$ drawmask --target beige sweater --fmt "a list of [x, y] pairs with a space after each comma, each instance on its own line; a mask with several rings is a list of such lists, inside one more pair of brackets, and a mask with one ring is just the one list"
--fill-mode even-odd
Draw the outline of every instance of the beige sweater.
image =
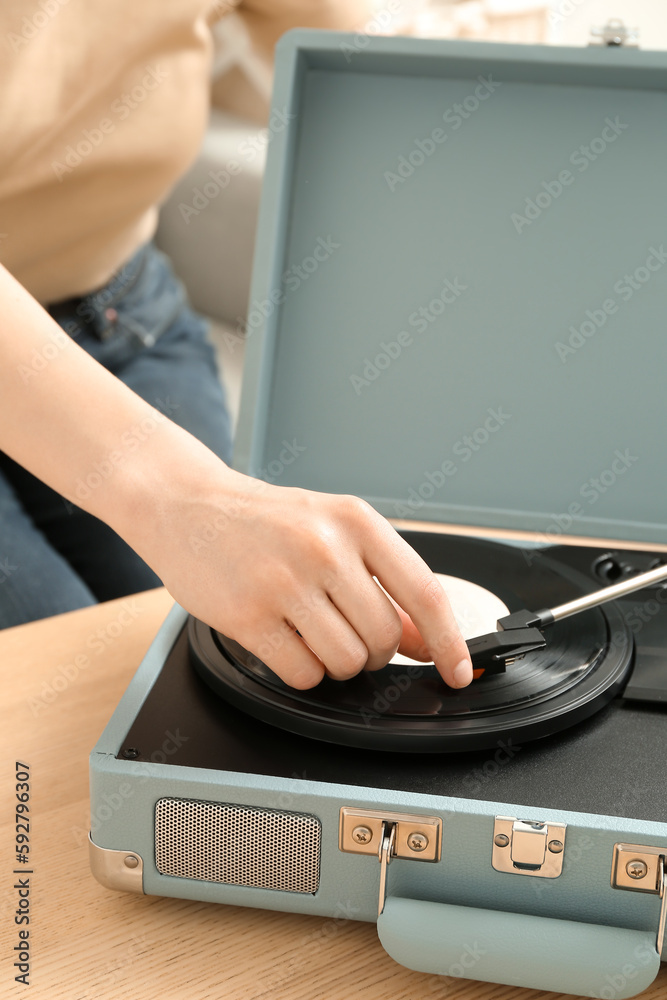
[[52, 302], [98, 289], [156, 229], [157, 206], [196, 156], [207, 121], [212, 44], [209, 22], [234, 10], [244, 18], [258, 54], [269, 63], [276, 38], [295, 25], [359, 29], [369, 17], [369, 0], [251, 0], [238, 4], [225, 0], [93, 0], [2, 0], [0, 7], [0, 101], [2, 128], [0, 151], [0, 260], [41, 302]]

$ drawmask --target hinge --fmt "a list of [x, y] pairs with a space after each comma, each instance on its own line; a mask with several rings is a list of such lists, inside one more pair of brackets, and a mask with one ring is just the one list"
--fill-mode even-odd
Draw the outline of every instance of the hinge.
[[557, 878], [562, 871], [565, 843], [566, 824], [549, 822], [521, 820], [511, 817], [496, 816], [495, 820], [492, 855], [492, 865], [497, 871], [548, 878]]
[[394, 858], [427, 862], [438, 862], [441, 856], [442, 820], [438, 817], [398, 813], [380, 809], [374, 810], [341, 807], [339, 829], [339, 850], [348, 853], [363, 854], [377, 857], [380, 863], [380, 880], [378, 914], [382, 913], [386, 896], [387, 867]]
[[639, 28], [627, 28], [623, 20], [612, 18], [603, 26], [596, 26], [591, 28], [589, 45], [596, 45], [610, 47], [639, 47]]
[[657, 848], [650, 846], [619, 843], [614, 845], [612, 862], [611, 883], [613, 888], [660, 895], [661, 903], [656, 941], [656, 949], [659, 957], [662, 953], [667, 917], [667, 848]]
[[382, 842], [382, 829], [384, 824], [390, 824], [396, 827], [392, 857], [431, 862], [440, 860], [442, 820], [436, 817], [411, 814], [396, 813], [381, 809], [371, 810], [343, 807], [340, 811], [339, 840], [340, 851], [378, 856]]

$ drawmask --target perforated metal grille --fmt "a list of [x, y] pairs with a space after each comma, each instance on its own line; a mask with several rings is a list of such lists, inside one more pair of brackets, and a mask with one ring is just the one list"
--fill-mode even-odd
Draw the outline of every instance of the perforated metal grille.
[[164, 798], [157, 802], [155, 820], [155, 850], [157, 871], [166, 875], [237, 885], [304, 893], [316, 893], [319, 883], [321, 825], [317, 817], [311, 815], [196, 800]]

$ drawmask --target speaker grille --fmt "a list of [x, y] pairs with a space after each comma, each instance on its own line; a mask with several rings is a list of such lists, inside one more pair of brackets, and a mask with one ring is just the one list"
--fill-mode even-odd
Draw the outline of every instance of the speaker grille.
[[242, 805], [172, 798], [164, 798], [157, 801], [155, 820], [155, 849], [157, 869], [161, 874], [228, 884], [313, 894], [319, 887], [321, 827], [319, 819], [311, 815], [250, 807]]

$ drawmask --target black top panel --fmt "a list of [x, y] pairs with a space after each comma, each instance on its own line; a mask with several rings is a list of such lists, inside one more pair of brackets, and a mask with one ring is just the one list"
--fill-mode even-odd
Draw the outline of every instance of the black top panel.
[[[262, 774], [481, 800], [503, 801], [527, 806], [620, 816], [667, 823], [667, 799], [665, 791], [665, 752], [667, 748], [667, 707], [665, 697], [667, 606], [657, 601], [655, 592], [644, 591], [618, 604], [636, 637], [637, 662], [627, 693], [634, 682], [640, 697], [655, 683], [655, 701], [638, 702], [618, 698], [592, 718], [560, 734], [523, 745], [501, 740], [494, 750], [448, 754], [405, 754], [340, 747], [288, 733], [258, 721], [221, 701], [200, 678], [190, 664], [186, 628], [181, 632], [156, 681], [123, 742], [118, 757], [255, 774]], [[603, 550], [559, 547], [557, 555], [587, 573], [599, 560]], [[609, 578], [629, 566], [644, 569], [653, 559], [644, 553], [620, 553]], [[591, 589], [606, 582], [591, 575]], [[642, 683], [646, 663], [649, 681]]]

